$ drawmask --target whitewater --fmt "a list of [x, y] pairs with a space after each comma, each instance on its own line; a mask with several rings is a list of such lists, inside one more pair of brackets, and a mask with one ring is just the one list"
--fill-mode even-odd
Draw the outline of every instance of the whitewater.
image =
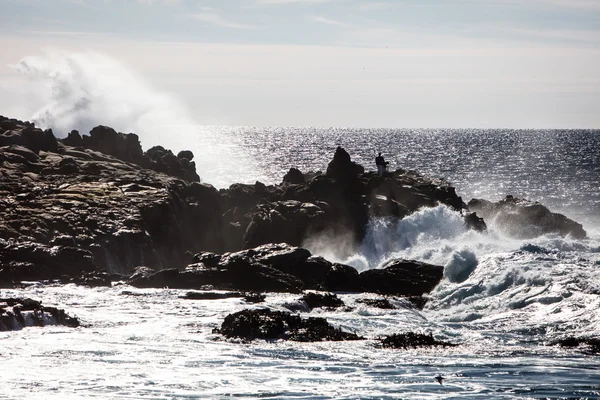
[[[264, 304], [247, 304], [243, 299], [189, 300], [181, 298], [186, 291], [167, 289], [137, 289], [118, 282], [109, 288], [91, 288], [31, 281], [21, 289], [0, 289], [0, 297], [31, 297], [78, 317], [83, 325], [76, 329], [58, 326], [30, 327], [0, 334], [0, 399], [78, 399], [82, 398], [171, 399], [215, 398], [324, 399], [600, 399], [600, 357], [585, 349], [556, 346], [556, 341], [566, 337], [600, 338], [600, 130], [446, 130], [284, 127], [201, 127], [160, 96], [123, 95], [121, 102], [142, 105], [113, 124], [117, 130], [139, 132], [143, 147], [160, 144], [175, 151], [192, 149], [202, 181], [223, 187], [235, 182], [277, 184], [291, 166], [305, 171], [325, 170], [337, 146], [343, 146], [358, 163], [373, 171], [376, 152], [381, 151], [393, 168], [409, 169], [449, 182], [464, 199], [481, 198], [496, 201], [509, 194], [537, 201], [583, 224], [589, 236], [583, 240], [549, 235], [525, 240], [510, 237], [489, 220], [487, 233], [466, 230], [460, 214], [444, 206], [423, 209], [401, 220], [371, 219], [360, 250], [349, 258], [336, 259], [337, 240], [306, 240], [306, 245], [313, 253], [363, 269], [376, 268], [390, 258], [414, 259], [444, 266], [444, 280], [429, 294], [427, 305], [420, 311], [403, 298], [389, 298], [395, 309], [377, 309], [360, 301], [378, 296], [371, 294], [338, 293], [346, 308], [309, 310], [294, 294], [267, 294]], [[35, 115], [39, 124], [54, 128], [58, 134], [112, 121], [101, 120], [116, 86], [91, 85], [86, 56], [68, 56], [66, 64], [41, 63], [39, 59], [24, 60], [19, 66], [34, 75], [50, 76], [57, 96]], [[257, 306], [325, 317], [331, 324], [366, 337], [363, 341], [303, 343], [258, 340], [251, 343], [227, 340], [212, 332], [232, 312]], [[446, 348], [384, 349], [377, 346], [377, 337], [400, 332], [432, 333], [435, 338], [460, 345]], [[158, 132], [144, 125], [154, 106], [173, 111], [182, 125], [173, 130], [161, 123]], [[109, 60], [95, 58], [112, 76], [129, 73]], [[135, 79], [135, 94], [148, 88]], [[440, 375], [445, 377], [443, 386], [434, 379]]]

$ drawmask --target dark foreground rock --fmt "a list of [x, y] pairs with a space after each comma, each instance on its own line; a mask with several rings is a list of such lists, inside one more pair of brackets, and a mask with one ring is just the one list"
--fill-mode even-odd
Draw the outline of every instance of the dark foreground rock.
[[264, 339], [281, 339], [304, 342], [360, 340], [364, 338], [353, 333], [345, 332], [331, 325], [323, 318], [313, 318], [303, 319], [299, 316], [285, 312], [273, 311], [266, 309], [258, 309], [256, 310], [245, 310], [226, 316], [220, 329], [216, 329], [214, 333], [219, 333], [228, 338], [240, 338], [245, 340]]
[[505, 199], [495, 203], [481, 199], [472, 199], [468, 204], [469, 210], [473, 211], [488, 221], [494, 221], [495, 225], [507, 234], [513, 237], [522, 239], [533, 238], [546, 234], [558, 234], [562, 236], [570, 236], [577, 239], [586, 238], [586, 233], [582, 225], [572, 220], [561, 214], [551, 212], [548, 208], [537, 202], [521, 199], [508, 195]]
[[[156, 272], [150, 269], [142, 269], [131, 276], [127, 283], [140, 288], [161, 287], [184, 289], [203, 289], [209, 286], [213, 289], [264, 292], [282, 292], [297, 293], [308, 288], [324, 291], [367, 292], [403, 296], [412, 299], [419, 299], [422, 295], [430, 292], [440, 281], [443, 275], [443, 267], [415, 261], [403, 260], [390, 260], [382, 268], [369, 270], [360, 273], [351, 266], [331, 262], [319, 257], [313, 257], [308, 250], [283, 243], [277, 243], [221, 255], [210, 252], [197, 253], [193, 257], [194, 264], [188, 265], [185, 270], [169, 269]], [[304, 298], [309, 307], [336, 307], [339, 299], [333, 295], [309, 293]]]
[[27, 298], [0, 298], [0, 331], [19, 330], [25, 327], [30, 326], [62, 325], [70, 327], [77, 327], [80, 325], [79, 320], [66, 314], [64, 310], [53, 307], [42, 306], [41, 302]]
[[446, 347], [450, 347], [457, 346], [457, 344], [441, 341], [434, 338], [432, 334], [423, 334], [408, 332], [409, 333], [393, 334], [385, 337], [381, 339], [381, 343], [382, 347], [391, 348], [401, 348], [405, 349], [410, 348], [439, 346]]

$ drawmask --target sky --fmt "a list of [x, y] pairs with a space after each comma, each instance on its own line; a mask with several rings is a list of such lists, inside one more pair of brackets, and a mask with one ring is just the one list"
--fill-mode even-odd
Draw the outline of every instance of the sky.
[[[155, 110], [178, 109], [167, 117], [178, 118], [183, 115], [201, 125], [433, 128], [600, 128], [600, 0], [198, 0], [0, 0], [0, 114], [25, 120], [43, 115], [50, 119], [85, 109], [107, 118], [120, 114], [115, 123], [122, 123], [133, 114], [156, 114]], [[64, 125], [78, 121], [66, 119]]]

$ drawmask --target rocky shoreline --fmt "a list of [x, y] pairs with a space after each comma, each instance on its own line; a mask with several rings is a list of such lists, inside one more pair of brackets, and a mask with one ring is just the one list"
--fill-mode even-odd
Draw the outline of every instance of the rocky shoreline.
[[[422, 307], [427, 295], [443, 278], [443, 267], [410, 260], [390, 260], [379, 268], [360, 272], [350, 266], [331, 262], [302, 247], [308, 238], [334, 240], [342, 235], [349, 246], [339, 250], [346, 256], [354, 253], [363, 241], [368, 221], [373, 218], [388, 218], [396, 221], [423, 208], [443, 204], [461, 213], [467, 226], [480, 231], [486, 231], [486, 221], [493, 221], [517, 237], [530, 237], [550, 233], [582, 239], [586, 234], [581, 225], [536, 203], [510, 196], [498, 203], [475, 198], [466, 204], [453, 187], [441, 180], [425, 177], [414, 171], [397, 170], [380, 177], [354, 162], [343, 148], [337, 149], [325, 172], [302, 172], [292, 167], [279, 185], [237, 184], [219, 190], [199, 180], [191, 151], [172, 152], [157, 145], [144, 153], [137, 135], [120, 133], [101, 125], [83, 136], [74, 130], [65, 139], [57, 139], [51, 130], [41, 130], [31, 123], [0, 117], [0, 287], [18, 287], [25, 281], [48, 280], [94, 286], [109, 286], [118, 281], [140, 288], [161, 287], [196, 290], [227, 290], [233, 293], [278, 292], [301, 293], [305, 290], [363, 292], [406, 297]], [[345, 334], [331, 331], [318, 321], [309, 321], [325, 333], [345, 338]], [[278, 315], [276, 319], [289, 326], [288, 316]], [[280, 329], [278, 335], [295, 336]], [[293, 320], [301, 327], [306, 322]]]

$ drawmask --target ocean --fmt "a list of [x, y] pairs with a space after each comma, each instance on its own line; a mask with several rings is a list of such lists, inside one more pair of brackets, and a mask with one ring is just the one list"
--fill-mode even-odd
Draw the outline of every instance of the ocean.
[[[600, 130], [411, 130], [407, 129], [200, 127], [193, 136], [166, 138], [165, 147], [193, 150], [201, 179], [222, 189], [235, 182], [277, 184], [292, 166], [304, 172], [324, 170], [339, 145], [368, 170], [375, 170], [374, 156], [381, 151], [392, 169], [409, 169], [450, 182], [465, 202], [475, 197], [496, 201], [510, 195], [536, 201], [583, 224], [589, 237], [579, 240], [551, 235], [525, 240], [508, 237], [488, 221], [488, 233], [466, 231], [459, 214], [444, 206], [423, 209], [396, 224], [373, 219], [359, 253], [341, 261], [360, 269], [375, 268], [389, 258], [409, 258], [445, 266], [446, 278], [434, 289], [423, 311], [401, 298], [390, 298], [396, 309], [377, 309], [359, 301], [373, 294], [337, 293], [346, 305], [343, 309], [300, 311], [303, 316], [323, 316], [332, 324], [366, 337], [363, 341], [304, 343], [281, 341], [229, 342], [213, 332], [227, 314], [250, 307], [267, 307], [279, 310], [304, 310], [297, 294], [268, 294], [264, 303], [252, 305], [240, 299], [210, 300], [187, 300], [180, 298], [186, 291], [166, 289], [137, 289], [121, 284], [106, 289], [36, 283], [22, 289], [1, 289], [0, 297], [30, 297], [79, 317], [84, 326], [75, 329], [55, 326], [0, 333], [0, 399], [78, 399], [82, 398], [167, 399], [219, 398], [320, 399], [600, 399], [600, 357], [581, 348], [560, 347], [553, 343], [568, 336], [600, 338]], [[379, 336], [408, 332], [431, 333], [437, 338], [460, 345], [446, 348], [388, 349], [377, 346]], [[334, 258], [330, 244], [307, 242], [312, 253]], [[446, 378], [441, 385], [435, 379], [439, 374]], [[466, 279], [451, 279], [462, 274]]]

